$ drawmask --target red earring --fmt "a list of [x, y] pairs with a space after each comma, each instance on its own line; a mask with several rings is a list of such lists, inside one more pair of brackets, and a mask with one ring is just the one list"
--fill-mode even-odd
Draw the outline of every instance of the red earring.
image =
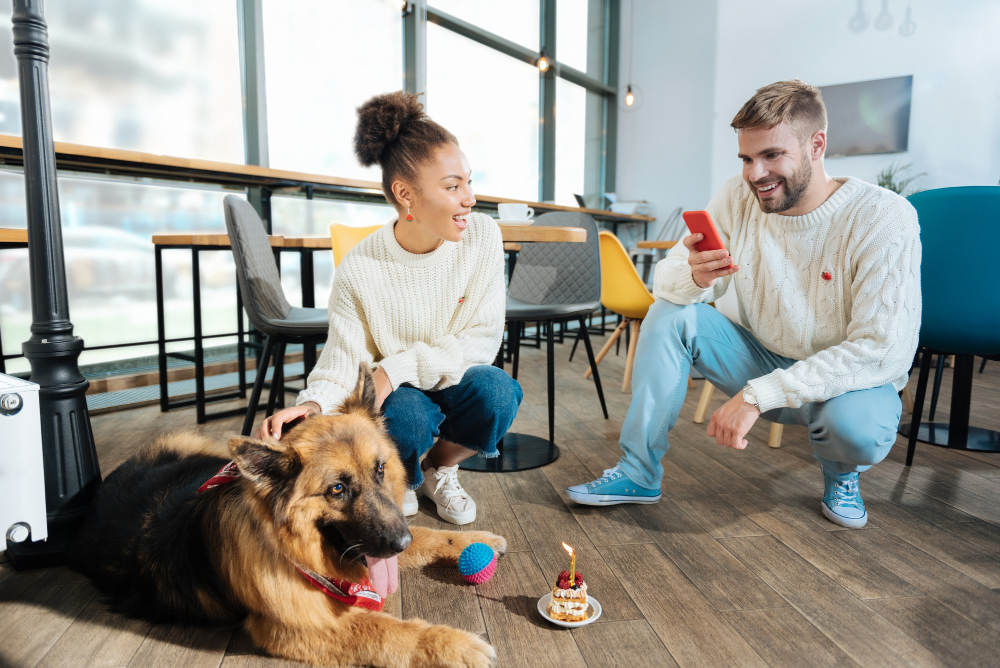
[[408, 206], [407, 214], [405, 218], [405, 220], [409, 221], [413, 221], [414, 219], [410, 211], [410, 210]]

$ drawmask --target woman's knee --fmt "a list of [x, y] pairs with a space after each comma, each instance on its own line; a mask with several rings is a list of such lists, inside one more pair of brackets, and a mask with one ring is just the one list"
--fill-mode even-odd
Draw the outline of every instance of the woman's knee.
[[504, 371], [496, 367], [485, 365], [478, 365], [467, 370], [461, 384], [465, 385], [463, 393], [463, 399], [470, 404], [478, 405], [485, 414], [494, 413], [504, 414], [509, 413], [512, 420], [523, 397], [523, 392], [520, 384]]
[[407, 456], [416, 453], [418, 456], [430, 448], [438, 434], [438, 429], [443, 417], [438, 408], [424, 393], [414, 387], [400, 386], [387, 397], [382, 406], [382, 413], [387, 431], [397, 445], [400, 456], [405, 460]]

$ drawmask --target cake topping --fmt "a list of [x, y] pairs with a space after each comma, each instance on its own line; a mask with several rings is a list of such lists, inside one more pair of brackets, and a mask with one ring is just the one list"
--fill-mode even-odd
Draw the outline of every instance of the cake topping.
[[569, 573], [564, 570], [559, 575], [556, 585], [559, 589], [579, 588], [584, 582], [584, 576], [579, 572], [575, 572], [575, 582], [571, 584], [569, 580]]

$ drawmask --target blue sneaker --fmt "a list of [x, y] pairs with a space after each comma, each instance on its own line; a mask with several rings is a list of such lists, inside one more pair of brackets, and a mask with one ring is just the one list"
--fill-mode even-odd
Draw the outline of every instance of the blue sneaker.
[[828, 471], [820, 464], [823, 470], [825, 482], [825, 491], [821, 506], [822, 511], [825, 517], [834, 523], [849, 528], [860, 528], [866, 525], [867, 519], [867, 512], [859, 490], [859, 474], [854, 472], [839, 474]]
[[621, 471], [618, 466], [604, 471], [602, 477], [592, 482], [566, 488], [567, 495], [574, 501], [581, 504], [601, 506], [628, 503], [649, 504], [658, 502], [662, 496], [659, 490], [645, 488], [636, 484]]

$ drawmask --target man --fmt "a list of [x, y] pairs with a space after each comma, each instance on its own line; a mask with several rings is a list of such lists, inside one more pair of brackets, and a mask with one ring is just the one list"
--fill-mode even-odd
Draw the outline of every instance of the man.
[[[654, 503], [661, 498], [662, 459], [669, 446], [668, 435], [683, 404], [690, 365], [733, 398], [714, 413], [706, 431], [722, 446], [745, 449], [747, 433], [759, 417], [778, 423], [807, 425], [814, 454], [826, 480], [821, 510], [830, 521], [851, 528], [863, 527], [868, 518], [859, 488], [859, 474], [885, 458], [894, 443], [901, 409], [898, 392], [904, 387], [917, 344], [921, 313], [919, 229], [915, 210], [901, 196], [851, 177], [830, 178], [825, 172], [826, 112], [818, 89], [796, 80], [773, 83], [758, 90], [733, 119], [744, 171], [726, 183], [707, 207], [727, 250], [697, 252], [701, 234], [689, 235], [656, 266], [654, 285], [655, 300], [641, 328], [633, 379], [634, 394], [620, 437], [621, 459], [598, 480], [566, 489], [571, 499], [583, 504]], [[742, 327], [734, 324], [707, 304], [720, 297], [732, 283], [736, 290]]]

